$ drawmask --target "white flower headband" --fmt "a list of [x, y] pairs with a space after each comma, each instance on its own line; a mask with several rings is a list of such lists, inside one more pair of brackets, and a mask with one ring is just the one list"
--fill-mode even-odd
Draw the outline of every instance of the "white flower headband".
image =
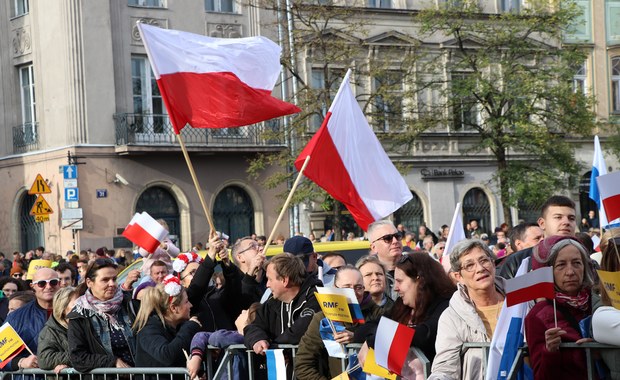
[[193, 252], [188, 252], [186, 253], [182, 253], [174, 260], [172, 265], [175, 272], [180, 273], [185, 269], [190, 262], [195, 262], [200, 264], [203, 261], [201, 256]]
[[182, 288], [179, 278], [173, 275], [168, 275], [164, 278], [163, 282], [164, 286], [164, 290], [169, 296], [171, 301], [173, 297], [174, 297], [178, 296], [181, 292]]

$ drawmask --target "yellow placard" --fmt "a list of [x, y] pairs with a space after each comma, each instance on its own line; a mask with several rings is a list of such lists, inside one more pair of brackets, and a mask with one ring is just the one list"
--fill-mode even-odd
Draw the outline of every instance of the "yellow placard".
[[53, 213], [53, 211], [45, 199], [42, 195], [38, 195], [30, 211], [30, 215], [36, 216], [39, 215], [47, 215]]
[[47, 215], [35, 215], [35, 222], [40, 222], [38, 223], [45, 222], [46, 222], [50, 220], [49, 214]]
[[32, 280], [35, 272], [39, 269], [42, 268], [51, 268], [52, 264], [52, 260], [32, 260], [29, 265], [28, 268], [27, 278], [28, 280]]
[[37, 174], [36, 178], [28, 192], [28, 194], [32, 195], [37, 194], [47, 194], [51, 193], [51, 190], [47, 183], [40, 174]]
[[314, 293], [317, 299], [325, 316], [332, 321], [353, 323], [346, 296], [333, 294], [324, 294]]
[[369, 348], [363, 368], [362, 367], [363, 372], [375, 375], [391, 380], [396, 380], [397, 375], [378, 365], [376, 362], [374, 349]]
[[335, 377], [331, 379], [333, 380], [348, 380], [350, 379], [348, 374], [346, 371], [340, 374]]
[[613, 307], [620, 310], [620, 272], [612, 272], [597, 270], [600, 279], [602, 283], [604, 289], [611, 301]]
[[3, 361], [15, 354], [19, 349], [24, 347], [25, 343], [9, 323], [4, 323], [0, 328], [0, 360]]

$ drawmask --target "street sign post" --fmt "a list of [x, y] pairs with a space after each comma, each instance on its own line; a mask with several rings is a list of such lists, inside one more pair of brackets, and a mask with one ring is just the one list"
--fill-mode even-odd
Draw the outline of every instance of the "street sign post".
[[79, 200], [79, 188], [75, 187], [76, 188], [66, 188], [64, 189], [65, 199], [66, 202], [78, 202]]

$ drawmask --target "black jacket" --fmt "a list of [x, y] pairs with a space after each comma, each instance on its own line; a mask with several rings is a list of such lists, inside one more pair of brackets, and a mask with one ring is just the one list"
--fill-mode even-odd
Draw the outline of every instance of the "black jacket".
[[[115, 367], [117, 358], [103, 346], [102, 340], [110, 341], [109, 332], [107, 336], [103, 337], [96, 334], [90, 319], [103, 319], [96, 315], [88, 316], [77, 313], [75, 309], [68, 315], [69, 323], [68, 336], [70, 359], [75, 369], [80, 372], [87, 372], [95, 368], [108, 367]], [[124, 293], [124, 297], [119, 319], [123, 320], [131, 327], [135, 318], [139, 305], [139, 301], [131, 300], [131, 291]], [[132, 353], [135, 357], [135, 338], [132, 336], [127, 338]], [[107, 322], [100, 321], [102, 324]]]
[[315, 296], [316, 286], [322, 286], [322, 282], [313, 276], [309, 276], [302, 284], [299, 292], [292, 302], [287, 304], [273, 298], [268, 299], [257, 311], [255, 320], [244, 329], [244, 340], [247, 348], [252, 349], [255, 343], [262, 340], [278, 344], [298, 344], [308, 327], [315, 313], [320, 311], [320, 306]]
[[[498, 271], [497, 275], [506, 279], [510, 279], [514, 278], [523, 260], [528, 257], [531, 257], [533, 249], [533, 246], [514, 253], [510, 255], [502, 261]], [[528, 271], [531, 270], [531, 259], [530, 261]]]
[[229, 266], [221, 265], [225, 280], [225, 284], [222, 289], [218, 289], [214, 286], [209, 285], [217, 264], [207, 256], [198, 268], [187, 290], [189, 300], [192, 304], [192, 309], [191, 314], [197, 316], [205, 331], [214, 331], [219, 329], [236, 330], [234, 322], [240, 312], [238, 302], [241, 298], [241, 273], [236, 266], [231, 262]]
[[69, 354], [69, 348], [67, 336], [67, 329], [58, 322], [53, 315], [51, 316], [39, 334], [39, 341], [37, 355], [39, 367], [44, 370], [53, 370], [57, 365], [64, 364], [71, 367], [71, 364]]
[[200, 326], [196, 323], [192, 321], [188, 321], [180, 325], [177, 330], [167, 325], [165, 326], [156, 314], [152, 314], [149, 318], [146, 324], [136, 335], [136, 357], [135, 361], [136, 367], [186, 367], [186, 360], [183, 351], [190, 352], [191, 341], [194, 335], [200, 331]]

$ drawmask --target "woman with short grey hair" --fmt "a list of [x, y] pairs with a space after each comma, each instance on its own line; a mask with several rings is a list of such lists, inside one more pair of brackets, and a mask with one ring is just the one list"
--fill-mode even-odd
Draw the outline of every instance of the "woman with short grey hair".
[[476, 239], [468, 239], [460, 242], [453, 248], [449, 255], [451, 270], [457, 282], [457, 290], [450, 300], [450, 304], [440, 317], [436, 342], [436, 354], [432, 367], [432, 374], [428, 379], [481, 379], [485, 377], [482, 349], [468, 349], [461, 358], [464, 342], [490, 342], [505, 299], [504, 286], [504, 280], [499, 277], [495, 278], [494, 254], [482, 240]]

